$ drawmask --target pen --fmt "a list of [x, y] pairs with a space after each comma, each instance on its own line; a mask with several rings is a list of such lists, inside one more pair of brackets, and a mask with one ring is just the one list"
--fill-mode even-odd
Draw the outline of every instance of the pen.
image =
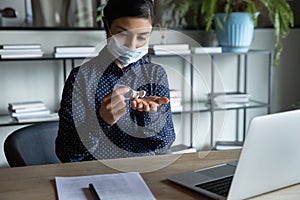
[[90, 190], [92, 194], [95, 199], [96, 200], [101, 200], [98, 194], [95, 189], [95, 188], [91, 182], [89, 185], [89, 190]]

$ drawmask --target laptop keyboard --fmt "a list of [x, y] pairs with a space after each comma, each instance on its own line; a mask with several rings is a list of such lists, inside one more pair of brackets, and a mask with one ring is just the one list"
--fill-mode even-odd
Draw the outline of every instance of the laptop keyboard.
[[221, 196], [227, 197], [229, 192], [230, 187], [233, 177], [234, 176], [231, 176], [227, 177], [213, 181], [196, 185], [196, 187], [198, 187], [205, 190], [209, 191], [213, 193], [215, 193]]

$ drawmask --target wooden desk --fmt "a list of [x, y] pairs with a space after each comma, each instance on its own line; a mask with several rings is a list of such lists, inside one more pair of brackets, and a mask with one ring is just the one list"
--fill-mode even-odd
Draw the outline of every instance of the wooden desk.
[[[77, 163], [73, 163], [46, 165], [25, 167], [7, 168], [0, 169], [0, 200], [26, 200], [57, 199], [55, 180], [55, 176], [76, 176], [112, 173], [117, 173], [121, 171], [112, 168], [111, 166], [128, 171], [140, 171], [145, 181], [154, 195], [158, 200], [175, 199], [185, 200], [208, 199], [208, 198], [198, 193], [170, 182], [166, 180], [167, 177], [178, 173], [201, 168], [234, 160], [239, 157], [240, 150], [227, 150], [225, 151], [216, 151], [210, 152], [192, 153], [181, 155], [167, 155], [147, 157], [120, 159], [101, 161], [93, 161]], [[258, 198], [269, 199], [276, 199], [273, 197], [281, 197], [277, 199], [282, 199], [289, 196], [293, 199], [300, 199], [300, 187], [297, 185], [292, 187], [265, 195]]]

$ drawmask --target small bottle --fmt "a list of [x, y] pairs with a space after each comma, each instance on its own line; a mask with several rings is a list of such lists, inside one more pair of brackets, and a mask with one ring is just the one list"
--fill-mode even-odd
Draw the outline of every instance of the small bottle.
[[132, 89], [131, 91], [132, 95], [131, 93], [131, 98], [136, 99], [137, 98], [141, 98], [145, 97], [146, 93], [147, 92], [143, 90], [137, 91], [136, 91]]

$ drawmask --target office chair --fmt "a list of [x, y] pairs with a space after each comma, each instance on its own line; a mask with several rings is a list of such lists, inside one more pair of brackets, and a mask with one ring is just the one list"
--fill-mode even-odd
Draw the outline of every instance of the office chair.
[[58, 129], [58, 122], [56, 121], [54, 122], [44, 122], [27, 126], [14, 131], [7, 137], [4, 143], [4, 152], [8, 162], [11, 167], [23, 166], [38, 165], [45, 164], [60, 163], [60, 162], [55, 153], [55, 140], [57, 135]]

